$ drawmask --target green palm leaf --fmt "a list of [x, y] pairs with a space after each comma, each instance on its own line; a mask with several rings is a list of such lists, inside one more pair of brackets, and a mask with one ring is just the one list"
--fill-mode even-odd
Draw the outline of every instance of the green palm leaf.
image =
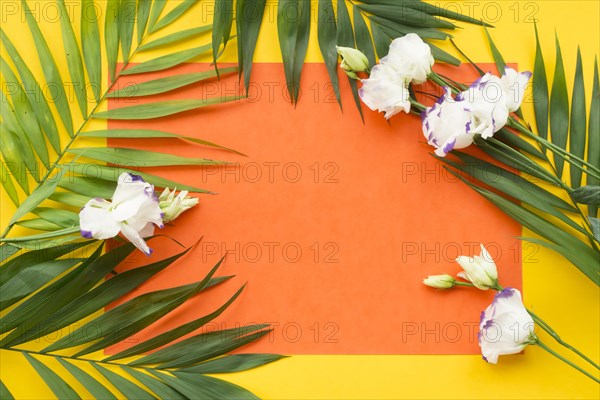
[[[211, 165], [224, 163], [197, 157], [193, 158], [121, 148], [75, 147], [80, 138], [174, 139], [241, 154], [229, 148], [200, 139], [168, 132], [140, 129], [87, 131], [93, 119], [122, 119], [157, 118], [196, 108], [214, 105], [239, 98], [195, 99], [156, 102], [135, 107], [112, 108], [101, 112], [107, 98], [126, 96], [122, 91], [111, 91], [122, 76], [163, 70], [182, 63], [214, 48], [212, 42], [128, 67], [138, 52], [194, 40], [212, 29], [210, 25], [177, 31], [163, 36], [153, 34], [175, 24], [197, 2], [186, 0], [167, 10], [165, 0], [132, 0], [110, 1], [102, 14], [93, 0], [83, 0], [81, 14], [68, 17], [80, 19], [80, 30], [76, 31], [69, 18], [61, 18], [62, 43], [49, 43], [29, 10], [26, 0], [21, 1], [33, 39], [43, 77], [57, 87], [56, 91], [41, 92], [42, 78], [35, 76], [5, 32], [0, 30], [0, 39], [12, 64], [2, 59], [2, 78], [16, 89], [8, 96], [2, 93], [2, 120], [0, 136], [4, 173], [3, 188], [17, 208], [0, 239], [1, 266], [0, 271], [1, 350], [21, 353], [58, 398], [79, 398], [78, 387], [67, 385], [67, 375], [79, 383], [96, 398], [188, 398], [179, 390], [183, 387], [204, 391], [219, 399], [235, 394], [245, 398], [255, 398], [250, 393], [234, 385], [198, 374], [156, 375], [156, 366], [142, 363], [126, 366], [110, 360], [96, 361], [82, 356], [124, 340], [175, 310], [193, 296], [203, 296], [203, 291], [232, 278], [215, 276], [220, 262], [201, 281], [178, 288], [169, 288], [138, 296], [98, 316], [98, 312], [142, 285], [173, 264], [189, 250], [107, 278], [135, 248], [130, 242], [105, 252], [104, 243], [80, 238], [76, 210], [94, 196], [111, 198], [121, 172], [135, 173], [160, 188], [169, 186], [202, 194], [210, 191], [143, 172], [115, 166], [78, 163], [79, 156], [119, 163], [134, 159], [141, 165]], [[64, 347], [59, 355], [29, 351], [30, 343], [73, 324], [86, 326], [84, 322], [96, 321], [107, 328], [119, 326], [119, 333], [83, 341], [85, 347], [69, 351], [73, 342], [56, 341], [53, 348]], [[135, 355], [161, 347], [169, 349], [175, 339], [195, 331], [228, 309], [241, 293], [241, 287], [213, 312], [182, 326], [159, 334], [124, 354]], [[213, 70], [148, 81], [139, 85], [138, 96], [165, 93], [213, 78], [217, 73]], [[191, 352], [187, 367], [219, 357], [265, 335], [262, 325], [259, 330], [236, 340]], [[57, 67], [59, 57], [65, 57], [80, 112], [72, 114], [66, 95], [65, 80]], [[225, 19], [217, 47], [229, 41], [231, 21]], [[11, 236], [12, 228], [18, 225], [35, 231], [27, 236]], [[0, 382], [0, 398], [13, 398], [6, 385]], [[230, 372], [240, 367], [240, 363], [226, 363], [222, 372]], [[241, 364], [259, 366], [272, 359], [257, 360]], [[66, 14], [65, 0], [56, 0], [58, 7]], [[36, 169], [37, 157], [48, 167], [43, 170]], [[103, 71], [109, 78], [108, 86], [103, 85]], [[221, 73], [235, 72], [237, 68], [224, 68]], [[100, 36], [100, 23], [104, 28], [104, 38]], [[62, 367], [60, 371], [54, 370], [57, 361]], [[102, 52], [108, 61], [102, 66]], [[87, 85], [94, 96], [87, 97]], [[60, 140], [62, 134], [68, 134], [68, 140]], [[75, 155], [75, 160], [69, 161], [67, 154]], [[113, 386], [105, 385], [101, 375]], [[60, 127], [53, 116], [61, 120]], [[19, 170], [25, 164], [28, 171]], [[65, 356], [65, 351], [77, 354]]]

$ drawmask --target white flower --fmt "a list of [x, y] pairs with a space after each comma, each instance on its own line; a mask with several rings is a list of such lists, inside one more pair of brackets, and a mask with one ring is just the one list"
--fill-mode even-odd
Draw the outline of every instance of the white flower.
[[441, 289], [445, 289], [452, 288], [455, 284], [455, 279], [451, 275], [446, 274], [442, 275], [438, 275], [430, 276], [422, 281], [424, 284], [431, 287]]
[[507, 288], [496, 294], [493, 303], [481, 313], [480, 322], [480, 331], [478, 337], [483, 357], [483, 359], [490, 363], [496, 364], [500, 355], [515, 354], [520, 352], [529, 344], [535, 343], [537, 339], [534, 333], [534, 323], [532, 318], [523, 305], [520, 293], [517, 289]]
[[189, 191], [182, 191], [176, 196], [176, 189], [171, 192], [168, 187], [167, 187], [159, 197], [159, 205], [164, 214], [163, 218], [163, 222], [167, 223], [175, 219], [185, 211], [193, 207], [198, 204], [199, 200], [196, 198], [188, 196]]
[[505, 68], [505, 73], [501, 79], [501, 83], [506, 95], [505, 98], [507, 107], [510, 112], [514, 112], [518, 110], [523, 100], [526, 86], [532, 75], [532, 73], [527, 71], [525, 72], [519, 73], [515, 70], [511, 68]]
[[393, 40], [389, 48], [388, 54], [380, 60], [380, 63], [386, 65], [393, 67], [395, 71], [409, 82], [413, 82], [418, 84], [426, 81], [434, 62], [430, 47], [417, 35], [413, 33], [408, 34]]
[[363, 85], [359, 90], [359, 95], [362, 100], [371, 110], [385, 112], [385, 118], [388, 119], [402, 111], [408, 113], [410, 110], [410, 103], [408, 85], [404, 77], [398, 74], [392, 67], [382, 64], [377, 64], [371, 71], [370, 78], [362, 80]]
[[465, 271], [458, 274], [459, 277], [469, 281], [476, 287], [482, 290], [486, 290], [490, 288], [496, 288], [498, 285], [498, 275], [496, 266], [493, 259], [483, 245], [481, 243], [481, 252], [480, 256], [475, 256], [471, 258], [464, 256], [459, 256], [456, 260]]
[[363, 72], [369, 70], [369, 62], [367, 57], [360, 51], [356, 49], [347, 47], [342, 47], [336, 46], [337, 52], [342, 58], [340, 66], [351, 78], [355, 79], [359, 79], [355, 72]]
[[446, 88], [446, 95], [441, 96], [435, 104], [422, 112], [422, 127], [423, 133], [429, 144], [436, 148], [435, 152], [438, 156], [443, 157], [447, 155], [452, 149], [459, 149], [467, 147], [473, 143], [474, 135], [473, 125], [474, 126], [473, 116], [470, 110], [467, 106], [464, 101], [458, 101], [453, 99], [449, 88]]
[[106, 239], [114, 237], [121, 233], [139, 249], [149, 256], [152, 251], [142, 238], [150, 236], [154, 233], [154, 225], [163, 227], [162, 213], [153, 186], [144, 181], [140, 176], [124, 173], [119, 176], [117, 187], [112, 197], [112, 202], [100, 198], [90, 199], [80, 212], [80, 227], [82, 236], [87, 238]]

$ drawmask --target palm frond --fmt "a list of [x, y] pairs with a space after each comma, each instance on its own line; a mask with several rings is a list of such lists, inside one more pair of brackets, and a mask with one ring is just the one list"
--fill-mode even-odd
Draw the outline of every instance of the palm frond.
[[[231, 278], [215, 276], [223, 260], [219, 261], [201, 280], [177, 287], [158, 290], [139, 295], [99, 315], [96, 313], [159, 274], [189, 252], [189, 248], [163, 260], [117, 274], [105, 280], [107, 273], [118, 268], [121, 261], [134, 251], [134, 246], [129, 243], [103, 253], [103, 243], [88, 241], [53, 248], [51, 252], [34, 251], [19, 255], [4, 264], [7, 274], [2, 274], [1, 297], [3, 309], [15, 304], [0, 320], [3, 336], [0, 345], [1, 351], [13, 351], [22, 353], [59, 399], [69, 393], [69, 398], [76, 398], [76, 393], [64, 380], [65, 374], [54, 373], [48, 362], [53, 359], [58, 360], [70, 375], [92, 393], [106, 393], [111, 392], [82, 366], [89, 363], [111, 382], [125, 397], [136, 396], [154, 397], [151, 393], [171, 391], [179, 393], [180, 398], [192, 398], [181, 389], [189, 385], [208, 391], [214, 390], [212, 398], [226, 398], [232, 387], [229, 383], [213, 378], [208, 379], [204, 374], [234, 372], [266, 364], [278, 360], [281, 356], [273, 355], [249, 354], [230, 356], [225, 355], [270, 333], [267, 325], [253, 325], [223, 330], [194, 333], [223, 313], [241, 294], [243, 287], [239, 289], [222, 305], [209, 314], [179, 327], [164, 332], [116, 354], [99, 360], [85, 356], [122, 341], [176, 310], [192, 297], [201, 296], [204, 291]], [[68, 326], [79, 327], [40, 351], [30, 351], [23, 348], [28, 343], [63, 329]], [[65, 254], [89, 246], [96, 250], [87, 258], [58, 258]], [[234, 386], [235, 390], [251, 398], [256, 398], [244, 389]], [[124, 378], [124, 371], [138, 380]], [[150, 355], [142, 354], [161, 348]], [[30, 285], [21, 285], [26, 279]], [[172, 343], [186, 336], [184, 340]]]
[[[129, 338], [162, 318], [175, 312], [190, 299], [232, 278], [216, 275], [222, 260], [197, 282], [141, 294], [103, 313], [105, 308], [161, 273], [191, 250], [186, 249], [172, 256], [107, 278], [135, 248], [129, 243], [107, 250], [104, 242], [83, 239], [79, 233], [77, 210], [92, 197], [110, 198], [122, 171], [134, 173], [160, 188], [169, 186], [198, 193], [212, 193], [208, 190], [121, 166], [135, 163], [136, 167], [186, 165], [219, 165], [225, 162], [196, 157], [192, 158], [126, 148], [74, 147], [79, 139], [129, 138], [135, 140], [169, 139], [240, 154], [235, 150], [204, 140], [168, 132], [144, 129], [88, 130], [92, 120], [159, 118], [189, 110], [237, 100], [240, 97], [162, 101], [101, 111], [108, 98], [137, 97], [164, 93], [215, 77], [215, 71], [175, 75], [142, 83], [133, 93], [115, 89], [122, 76], [165, 70], [210, 52], [214, 45], [210, 43], [130, 66], [139, 52], [200, 38], [213, 27], [204, 26], [162, 35], [155, 33], [175, 23], [195, 5], [196, 1], [186, 0], [167, 10], [165, 0], [132, 0], [108, 1], [102, 14], [94, 0], [83, 0], [81, 14], [62, 18], [60, 26], [64, 47], [48, 42], [25, 1], [21, 2], [45, 80], [58, 88], [47, 93], [41, 90], [43, 79], [36, 77], [7, 33], [0, 29], [0, 39], [9, 58], [0, 60], [3, 83], [12, 85], [10, 93], [1, 91], [2, 188], [17, 207], [0, 239], [0, 351], [21, 353], [57, 398], [80, 398], [79, 388], [66, 383], [76, 381], [95, 398], [196, 398], [199, 392], [208, 399], [257, 398], [245, 389], [204, 374], [233, 372], [266, 364], [278, 360], [280, 356], [252, 354], [235, 357], [226, 354], [269, 334], [268, 325], [262, 325], [203, 333], [202, 328], [225, 311], [241, 294], [243, 286], [209, 314], [162, 333], [111, 356], [93, 357], [98, 352]], [[70, 326], [81, 327], [39, 351], [32, 351], [30, 343]], [[71, 108], [64, 93], [66, 81], [74, 83], [77, 108]], [[28, 236], [9, 235], [16, 225], [34, 231]], [[0, 398], [13, 398], [5, 382], [0, 382]], [[178, 353], [184, 348], [187, 356], [176, 363], [168, 354]], [[59, 57], [66, 57], [67, 75], [57, 67]], [[219, 43], [227, 43], [230, 33], [223, 30], [219, 35]], [[63, 15], [69, 14], [63, 0], [55, 0]], [[153, 357], [166, 357], [165, 362], [149, 363], [143, 359]], [[87, 179], [89, 162], [93, 163], [94, 180]], [[78, 18], [81, 28], [78, 33], [70, 21]], [[237, 68], [223, 68], [221, 74], [236, 72]], [[106, 53], [107, 63], [102, 65], [102, 53]], [[104, 28], [104, 38], [100, 34], [100, 23]]]
[[[9, 233], [15, 224], [44, 232], [30, 235], [31, 243], [62, 237], [66, 239], [77, 224], [67, 225], [55, 222], [66, 221], [57, 214], [66, 212], [47, 209], [38, 221], [20, 222], [22, 218], [50, 200], [69, 206], [81, 207], [82, 196], [107, 196], [116, 185], [116, 176], [92, 185], [87, 183], [85, 169], [73, 167], [80, 156], [84, 162], [142, 166], [201, 165], [222, 164], [218, 161], [182, 157], [139, 150], [74, 147], [78, 138], [128, 137], [134, 139], [171, 138], [178, 141], [181, 137], [173, 133], [152, 134], [126, 133], [121, 129], [120, 135], [85, 133], [92, 120], [137, 120], [159, 118], [199, 108], [240, 100], [239, 96], [160, 101], [99, 111], [109, 98], [138, 97], [163, 93], [201, 82], [216, 76], [215, 71], [176, 75], [150, 81], [123, 90], [113, 90], [122, 76], [165, 70], [210, 52], [214, 45], [210, 43], [129, 66], [138, 52], [200, 37], [211, 30], [212, 26], [204, 26], [157, 37], [154, 33], [176, 22], [194, 5], [194, 1], [184, 1], [163, 15], [165, 2], [142, 0], [108, 1], [104, 18], [104, 39], [100, 38], [99, 25], [102, 21], [92, 0], [83, 1], [81, 15], [62, 18], [60, 26], [65, 48], [52, 49], [23, 0], [22, 4], [35, 45], [45, 79], [59, 89], [45, 93], [7, 34], [0, 30], [0, 38], [12, 63], [0, 59], [3, 80], [13, 88], [9, 97], [2, 92], [2, 148], [4, 177], [2, 186], [17, 209], [0, 240], [4, 242], [18, 241], [23, 247], [28, 241], [9, 237]], [[173, 186], [202, 193], [209, 191], [139, 172], [144, 178], [158, 187]], [[66, 81], [73, 82], [80, 115], [71, 112], [63, 86]], [[109, 82], [105, 89], [102, 83], [101, 51], [107, 54]], [[234, 150], [202, 140], [186, 138], [187, 143], [213, 147], [230, 152]], [[62, 56], [67, 59], [68, 76], [62, 76], [55, 59]], [[69, 20], [80, 17], [82, 30], [78, 36]], [[66, 16], [68, 12], [63, 0], [57, 0], [58, 6]], [[99, 166], [104, 171], [116, 172], [117, 167]], [[57, 111], [61, 125], [54, 119], [52, 107]], [[222, 69], [222, 74], [234, 72], [235, 68]], [[61, 139], [63, 131], [67, 133], [68, 139]], [[69, 155], [76, 155], [75, 161], [69, 161]], [[120, 51], [122, 64], [116, 63]], [[95, 99], [88, 105], [88, 97]], [[132, 39], [137, 29], [137, 40]]]
[[[540, 139], [547, 139], [549, 130], [550, 142], [536, 141], [537, 147], [505, 128], [489, 139], [476, 138], [475, 143], [496, 163], [491, 163], [476, 156], [457, 151], [452, 152], [459, 160], [440, 159], [448, 170], [511, 217], [542, 238], [526, 238], [531, 242], [548, 248], [561, 254], [597, 285], [600, 285], [600, 238], [596, 213], [600, 200], [597, 172], [600, 168], [600, 153], [597, 146], [598, 140], [599, 96], [597, 63], [595, 67], [595, 80], [589, 115], [586, 111], [586, 103], [583, 80], [583, 63], [579, 50], [577, 55], [570, 116], [569, 120], [569, 96], [566, 89], [567, 85], [559, 43], [556, 41], [557, 53], [556, 66], [552, 88], [549, 95], [546, 69], [536, 28], [537, 45], [533, 81], [534, 86], [533, 95], [535, 115]], [[530, 138], [536, 138], [523, 123], [514, 120], [508, 125]], [[493, 55], [500, 71], [505, 65], [501, 55], [488, 34]], [[564, 165], [568, 165], [571, 184], [564, 183]], [[553, 193], [560, 190], [567, 200]], [[586, 131], [586, 120], [591, 121]], [[584, 211], [585, 206], [589, 207], [587, 215]], [[584, 151], [587, 145], [588, 150], [587, 157]], [[498, 194], [508, 196], [512, 201]]]
[[[451, 21], [488, 25], [481, 21], [419, 0], [345, 0], [337, 1], [337, 12], [334, 12], [333, 0], [318, 0], [318, 26], [319, 46], [340, 106], [341, 102], [336, 68], [337, 62], [336, 46], [357, 47], [366, 54], [372, 64], [375, 64], [375, 48], [379, 58], [384, 57], [392, 39], [410, 33], [415, 33], [427, 40], [444, 40], [452, 35], [442, 30], [452, 30], [457, 27]], [[225, 47], [231, 35], [233, 8], [235, 12], [240, 77], [243, 73], [246, 89], [249, 85], [253, 58], [261, 23], [265, 12], [266, 0], [234, 0], [217, 1], [213, 22], [213, 56], [215, 60], [221, 46]], [[292, 104], [298, 101], [298, 89], [310, 31], [310, 1], [298, 0], [279, 0], [277, 18], [279, 38], [288, 90]], [[457, 59], [430, 42], [435, 59], [457, 65], [461, 62]], [[351, 24], [350, 13], [354, 14], [354, 24]]]

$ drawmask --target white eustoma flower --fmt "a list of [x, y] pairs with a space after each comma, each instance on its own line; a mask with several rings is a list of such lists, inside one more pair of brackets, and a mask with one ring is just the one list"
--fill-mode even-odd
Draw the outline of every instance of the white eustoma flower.
[[425, 82], [431, 73], [431, 69], [434, 63], [434, 59], [432, 55], [430, 47], [417, 35], [412, 32], [407, 35], [394, 39], [390, 45], [388, 54], [380, 60], [381, 64], [390, 66], [401, 76], [405, 78], [408, 82], [421, 83]]
[[363, 85], [358, 92], [361, 99], [371, 110], [385, 112], [385, 118], [388, 119], [402, 111], [408, 113], [410, 110], [410, 102], [408, 84], [405, 79], [395, 71], [392, 67], [382, 64], [377, 64], [371, 71], [370, 78], [362, 80]]
[[159, 205], [164, 214], [163, 219], [165, 223], [172, 221], [181, 215], [185, 211], [193, 207], [198, 204], [199, 200], [196, 198], [188, 196], [188, 191], [183, 190], [176, 196], [176, 189], [170, 192], [169, 188], [165, 188], [165, 189], [159, 198]]
[[359, 79], [355, 72], [363, 72], [369, 70], [369, 63], [368, 59], [365, 54], [358, 50], [353, 48], [336, 46], [337, 53], [342, 57], [342, 61], [340, 67], [345, 71], [347, 75], [354, 79]]
[[452, 98], [450, 89], [446, 88], [446, 93], [431, 107], [426, 108], [421, 114], [422, 120], [422, 127], [423, 133], [429, 144], [436, 148], [435, 152], [438, 156], [443, 157], [447, 155], [451, 150], [464, 148], [472, 144], [475, 132], [473, 128], [474, 124], [472, 113], [464, 101], [458, 101]]
[[502, 87], [505, 93], [506, 105], [510, 112], [514, 112], [518, 110], [523, 100], [525, 89], [533, 73], [527, 71], [520, 73], [511, 68], [505, 68], [505, 72], [501, 79]]
[[484, 360], [490, 363], [496, 364], [500, 355], [516, 354], [520, 352], [529, 344], [534, 344], [538, 340], [534, 333], [534, 321], [523, 305], [520, 292], [512, 288], [507, 288], [497, 293], [491, 305], [481, 313], [478, 339]]
[[494, 261], [485, 247], [481, 243], [481, 255], [472, 257], [460, 256], [456, 260], [464, 270], [458, 274], [459, 277], [469, 281], [476, 287], [482, 290], [486, 290], [490, 288], [494, 288], [498, 287], [498, 275], [496, 266]]
[[430, 276], [423, 280], [424, 284], [431, 287], [441, 289], [445, 289], [452, 288], [455, 284], [455, 279], [451, 275], [446, 274], [442, 275], [436, 275]]
[[106, 239], [114, 237], [121, 233], [139, 249], [148, 255], [152, 252], [143, 238], [150, 236], [154, 233], [154, 225], [163, 228], [163, 213], [159, 206], [159, 202], [152, 185], [146, 182], [139, 176], [123, 172], [119, 177], [117, 187], [110, 201], [100, 198], [90, 199], [80, 212], [80, 227], [82, 236], [87, 238]]

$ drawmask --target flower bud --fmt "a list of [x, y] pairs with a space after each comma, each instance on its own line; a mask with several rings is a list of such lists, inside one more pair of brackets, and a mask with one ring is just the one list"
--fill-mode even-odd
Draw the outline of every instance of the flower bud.
[[369, 70], [369, 62], [366, 56], [360, 51], [356, 49], [347, 47], [342, 47], [336, 46], [337, 52], [342, 58], [342, 62], [340, 66], [346, 73], [349, 76], [354, 79], [359, 79], [355, 72], [364, 72]]
[[165, 188], [165, 189], [159, 198], [159, 205], [163, 212], [163, 222], [167, 223], [174, 220], [185, 211], [193, 207], [198, 204], [199, 200], [196, 198], [188, 196], [188, 191], [180, 191], [176, 197], [176, 189], [170, 192], [169, 188]]
[[447, 289], [452, 288], [455, 284], [455, 279], [451, 275], [446, 274], [442, 275], [438, 275], [430, 276], [422, 281], [423, 283], [428, 286], [440, 289]]

